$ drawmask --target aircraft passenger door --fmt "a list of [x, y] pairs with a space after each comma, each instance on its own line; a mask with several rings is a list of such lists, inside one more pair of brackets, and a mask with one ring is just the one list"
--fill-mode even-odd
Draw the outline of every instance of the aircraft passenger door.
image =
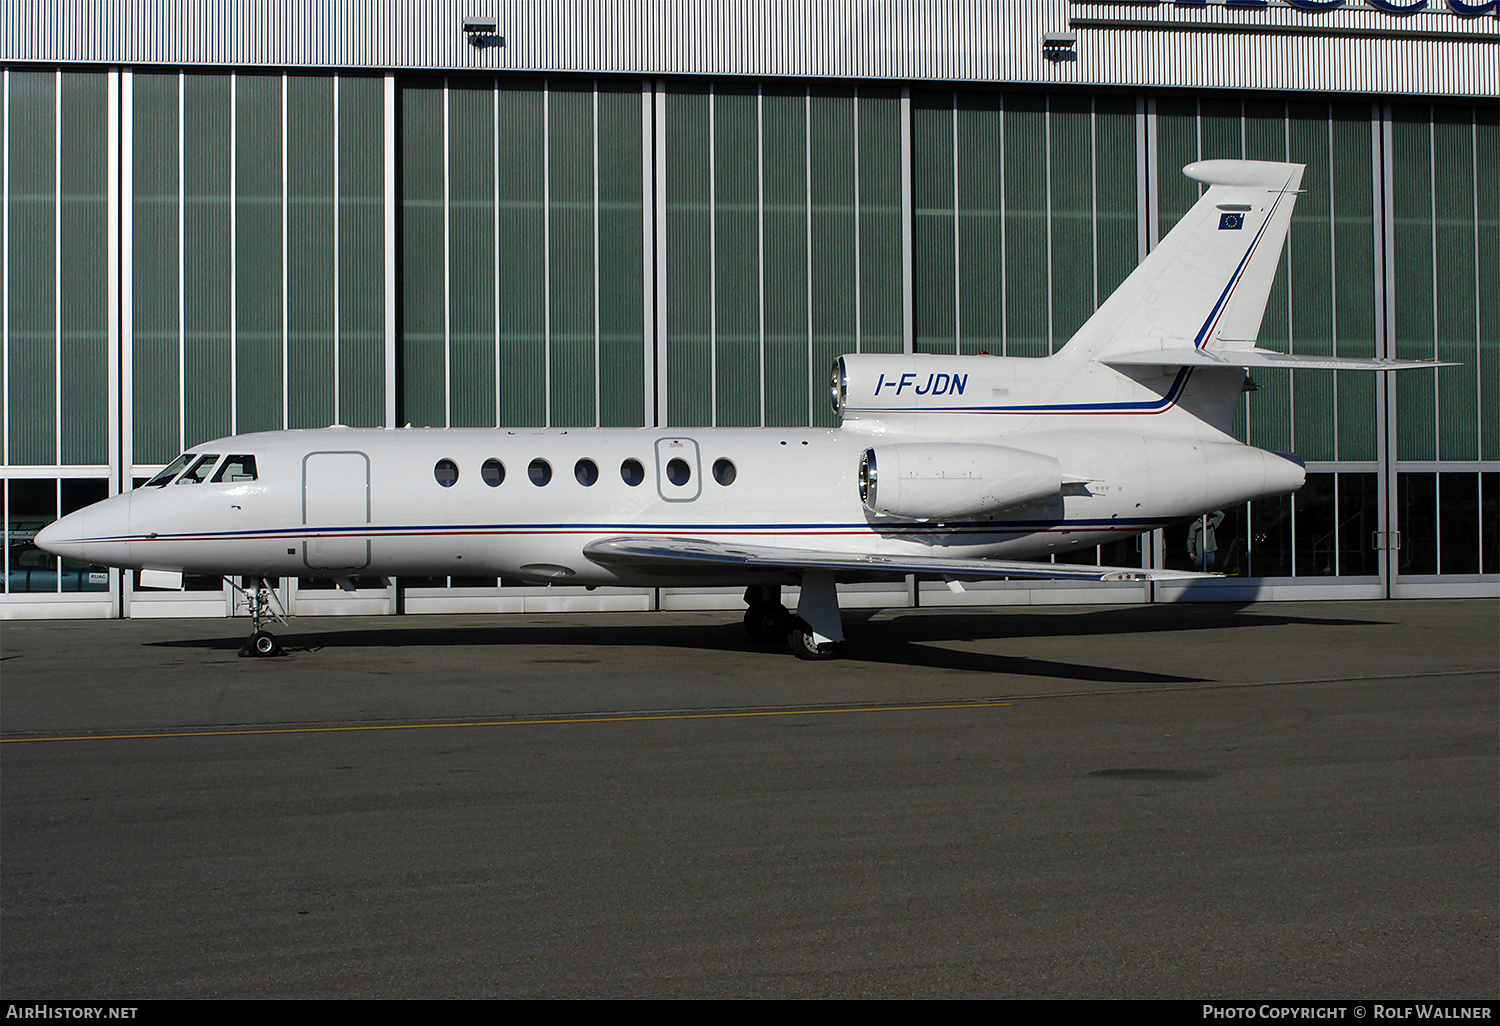
[[669, 502], [686, 502], [696, 500], [701, 492], [701, 471], [698, 446], [695, 440], [679, 437], [659, 438], [656, 443], [657, 481], [658, 492], [663, 500]]
[[365, 529], [370, 522], [370, 470], [368, 456], [362, 452], [312, 452], [303, 459], [303, 525], [315, 531], [303, 539], [304, 564], [314, 571], [354, 571], [366, 567], [371, 560], [370, 541]]

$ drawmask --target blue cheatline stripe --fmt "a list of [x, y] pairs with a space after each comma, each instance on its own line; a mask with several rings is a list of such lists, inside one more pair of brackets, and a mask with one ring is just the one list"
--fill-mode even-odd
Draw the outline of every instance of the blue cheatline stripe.
[[865, 522], [782, 524], [586, 524], [582, 523], [373, 525], [315, 527], [306, 525], [250, 531], [201, 532], [144, 536], [119, 536], [82, 539], [83, 544], [120, 542], [243, 541], [349, 536], [360, 537], [409, 536], [568, 534], [602, 534], [613, 535], [652, 534], [692, 536], [761, 533], [784, 537], [836, 534], [961, 534], [1002, 535], [1052, 531], [1080, 532], [1129, 530], [1135, 534], [1164, 524], [1169, 520], [1158, 517], [1073, 520], [1049, 520], [993, 522], [965, 521], [935, 525], [905, 524], [874, 527]]

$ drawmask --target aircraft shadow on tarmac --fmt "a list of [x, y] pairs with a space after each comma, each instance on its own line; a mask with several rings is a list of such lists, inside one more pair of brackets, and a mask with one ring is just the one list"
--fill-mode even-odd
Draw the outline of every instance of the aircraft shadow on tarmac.
[[[1307, 625], [1333, 628], [1377, 625], [1383, 621], [1299, 616], [1272, 612], [1248, 612], [1233, 604], [1200, 605], [1101, 608], [1075, 613], [995, 612], [897, 612], [875, 624], [869, 621], [879, 610], [845, 610], [845, 662], [943, 669], [1108, 683], [1205, 683], [1211, 678], [1178, 675], [1149, 670], [1050, 660], [993, 650], [1009, 641], [1037, 638], [1096, 638], [1191, 631]], [[449, 624], [426, 626], [406, 618], [400, 626], [309, 632], [288, 631], [279, 639], [289, 656], [312, 655], [327, 649], [454, 649], [487, 646], [562, 650], [567, 657], [532, 659], [536, 662], [594, 663], [604, 661], [606, 650], [660, 647], [718, 653], [786, 655], [784, 646], [756, 644], [746, 637], [738, 621], [708, 624], [486, 624], [469, 627]], [[149, 647], [239, 650], [243, 636], [147, 642]], [[986, 644], [990, 651], [943, 647], [953, 642]]]

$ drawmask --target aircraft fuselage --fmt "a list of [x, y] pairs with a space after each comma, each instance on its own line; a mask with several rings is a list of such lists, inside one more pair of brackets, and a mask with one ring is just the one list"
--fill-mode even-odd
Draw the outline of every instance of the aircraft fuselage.
[[[582, 551], [590, 541], [626, 535], [821, 549], [828, 552], [1027, 558], [1118, 540], [1181, 518], [1301, 484], [1300, 465], [1232, 441], [1167, 440], [1103, 431], [1028, 432], [1025, 449], [1055, 458], [1077, 482], [1048, 499], [976, 517], [918, 520], [876, 515], [861, 502], [858, 477], [864, 451], [903, 440], [842, 429], [465, 429], [328, 429], [233, 436], [194, 447], [195, 455], [254, 456], [255, 481], [213, 481], [210, 466], [199, 478], [134, 489], [72, 516], [78, 559], [104, 565], [251, 576], [462, 575], [590, 585], [704, 583], [697, 573], [673, 579], [596, 565]], [[785, 573], [746, 573], [736, 580], [784, 579]]]

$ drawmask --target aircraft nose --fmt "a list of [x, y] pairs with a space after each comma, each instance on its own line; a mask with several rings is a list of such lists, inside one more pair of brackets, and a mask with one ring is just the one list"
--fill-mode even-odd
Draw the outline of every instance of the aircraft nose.
[[93, 565], [108, 566], [123, 566], [130, 556], [129, 525], [131, 517], [130, 494], [126, 493], [102, 500], [81, 510], [68, 514], [39, 531], [33, 542], [45, 552]]
[[51, 554], [85, 562], [85, 541], [88, 537], [88, 509], [69, 514], [46, 526], [35, 535], [34, 542], [37, 547]]

